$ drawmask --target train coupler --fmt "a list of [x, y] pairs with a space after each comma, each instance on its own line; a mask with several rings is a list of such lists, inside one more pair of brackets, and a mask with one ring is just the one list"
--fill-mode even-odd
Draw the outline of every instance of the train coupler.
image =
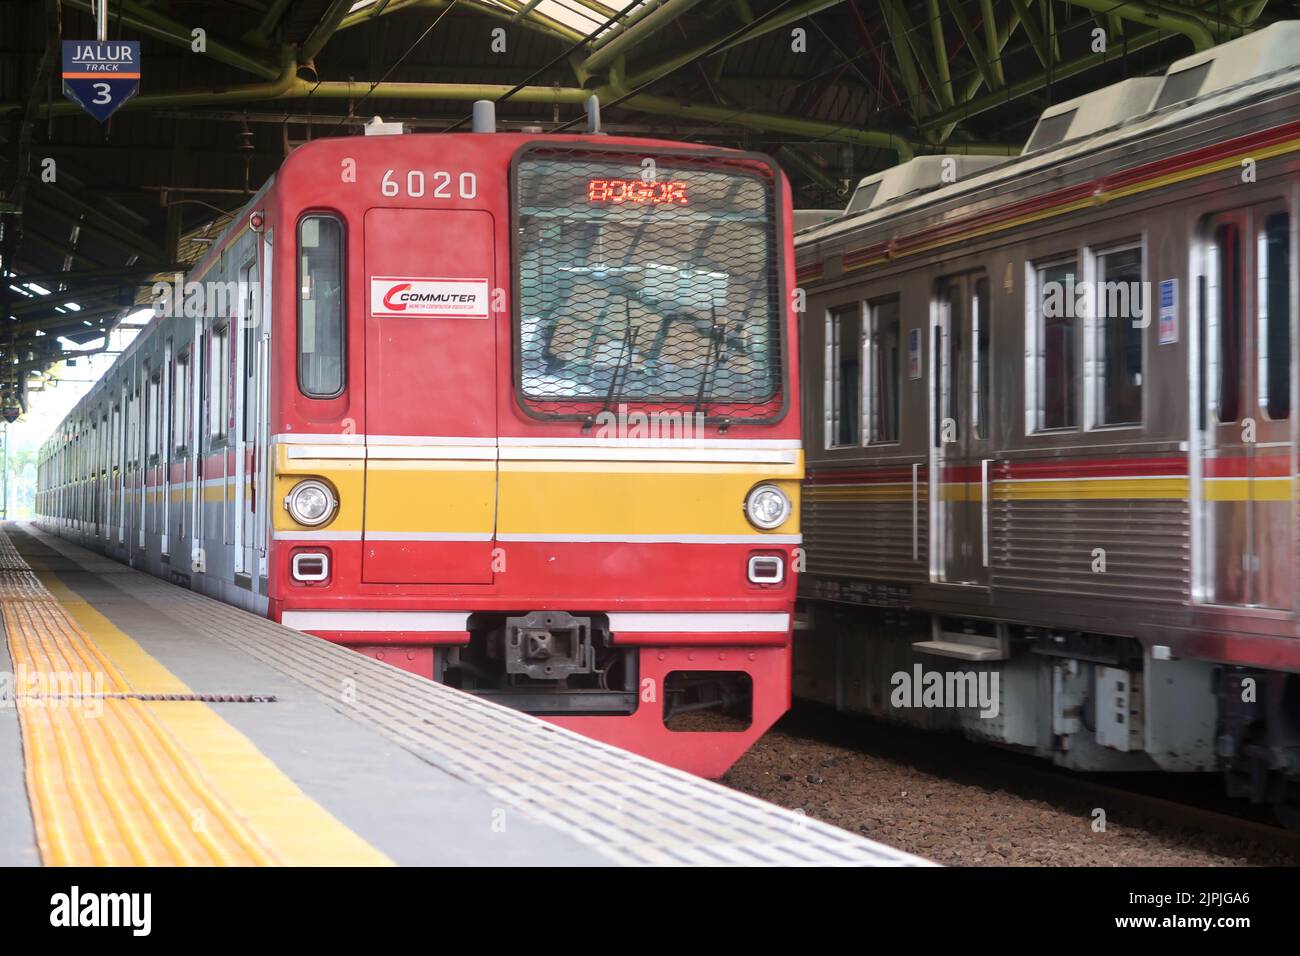
[[593, 673], [596, 668], [596, 654], [592, 639], [592, 623], [590, 617], [575, 617], [565, 612], [553, 611], [537, 611], [522, 616], [506, 618], [503, 654], [506, 673], [521, 674], [536, 680], [561, 680], [572, 675]]

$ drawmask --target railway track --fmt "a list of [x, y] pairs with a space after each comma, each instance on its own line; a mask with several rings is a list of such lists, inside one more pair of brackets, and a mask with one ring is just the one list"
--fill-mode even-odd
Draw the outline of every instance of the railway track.
[[942, 736], [837, 713], [816, 705], [800, 704], [724, 778], [730, 785], [849, 829], [856, 829], [947, 864], [1155, 865], [1300, 865], [1300, 835], [1274, 822], [1270, 810], [1228, 798], [1217, 775], [1126, 774], [1108, 776], [1081, 774], [1052, 766], [1034, 758], [952, 736]]
[[1122, 823], [1137, 821], [1155, 822], [1162, 826], [1215, 834], [1228, 838], [1270, 845], [1300, 861], [1300, 834], [1277, 823], [1258, 818], [1272, 811], [1245, 803], [1238, 808], [1218, 809], [1083, 777], [1067, 770], [1026, 766], [1018, 761], [1004, 761], [1007, 772], [1025, 781], [1038, 781], [1041, 786], [1065, 791], [1072, 801], [1093, 803], [1097, 807], [1105, 809], [1109, 820]]

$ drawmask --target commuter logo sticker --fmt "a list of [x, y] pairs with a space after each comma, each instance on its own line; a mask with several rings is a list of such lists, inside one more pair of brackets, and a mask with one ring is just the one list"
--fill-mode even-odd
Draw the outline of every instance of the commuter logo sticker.
[[62, 74], [64, 95], [77, 104], [101, 123], [137, 93], [141, 76], [140, 41], [105, 41], [71, 40], [62, 42]]
[[432, 317], [485, 319], [489, 317], [489, 284], [487, 279], [467, 279], [384, 277], [375, 276], [370, 279], [370, 305], [372, 315], [379, 317]]

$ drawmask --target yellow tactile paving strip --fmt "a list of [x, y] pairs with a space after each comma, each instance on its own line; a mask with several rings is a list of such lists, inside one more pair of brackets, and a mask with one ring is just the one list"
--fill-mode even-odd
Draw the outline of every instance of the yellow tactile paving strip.
[[47, 588], [0, 532], [0, 605], [15, 673], [15, 695], [21, 725], [27, 786], [42, 860], [48, 865], [380, 865], [391, 862], [307, 796], [247, 739], [202, 701], [146, 701], [123, 695], [190, 694], [189, 688], [104, 617], [48, 574]]

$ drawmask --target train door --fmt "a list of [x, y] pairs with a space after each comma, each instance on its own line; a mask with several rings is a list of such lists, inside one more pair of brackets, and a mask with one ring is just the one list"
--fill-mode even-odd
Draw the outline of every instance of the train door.
[[161, 471], [159, 485], [160, 515], [160, 556], [165, 561], [170, 553], [172, 464], [174, 456], [174, 443], [172, 439], [174, 429], [173, 418], [175, 406], [175, 371], [173, 353], [174, 347], [172, 338], [165, 341], [161, 374], [158, 450]]
[[98, 445], [97, 468], [98, 480], [96, 484], [97, 507], [96, 512], [98, 536], [106, 543], [108, 539], [108, 528], [110, 477], [111, 441], [109, 412], [106, 410], [101, 413]]
[[367, 452], [362, 580], [389, 583], [491, 583], [496, 501], [496, 325], [491, 307], [495, 279], [493, 218], [486, 211], [373, 208], [365, 216], [366, 339], [365, 374]]
[[176, 519], [174, 528], [177, 541], [176, 553], [182, 555], [180, 560], [172, 562], [173, 566], [183, 566], [186, 543], [192, 533], [189, 492], [190, 472], [193, 461], [193, 446], [190, 436], [192, 409], [191, 359], [192, 347], [184, 349], [177, 354], [174, 367], [172, 414], [173, 418], [173, 433], [171, 442], [174, 447], [174, 459], [177, 465], [177, 481], [180, 491], [175, 509]]
[[136, 436], [137, 473], [140, 487], [136, 496], [138, 516], [136, 524], [136, 547], [143, 551], [146, 546], [150, 510], [148, 504], [149, 480], [152, 471], [150, 457], [150, 423], [155, 412], [156, 392], [154, 386], [155, 379], [147, 364], [143, 366], [136, 401], [136, 413], [137, 417]]
[[256, 475], [257, 447], [259, 403], [257, 399], [258, 345], [261, 328], [258, 262], [255, 255], [240, 271], [241, 298], [239, 327], [232, 335], [235, 349], [235, 497], [234, 544], [235, 574], [252, 575], [257, 567], [255, 548], [255, 512], [258, 504]]
[[125, 543], [126, 512], [126, 455], [125, 426], [127, 393], [124, 385], [114, 402], [113, 453], [114, 476], [113, 485], [113, 500], [115, 536], [118, 545]]
[[202, 320], [195, 320], [187, 386], [190, 399], [188, 430], [190, 473], [189, 496], [191, 572], [202, 572], [206, 565], [203, 551], [206, 534], [203, 494], [204, 469], [204, 425], [207, 413], [207, 360], [205, 342], [205, 332]]
[[981, 273], [944, 278], [937, 285], [933, 314], [930, 369], [932, 421], [929, 499], [931, 503], [931, 572], [933, 580], [957, 584], [987, 586], [989, 578], [989, 513], [988, 509], [990, 426], [989, 406], [991, 325], [988, 314], [988, 281]]
[[1206, 603], [1291, 610], [1294, 591], [1294, 476], [1295, 447], [1291, 422], [1294, 384], [1292, 223], [1285, 205], [1261, 205], [1212, 218], [1204, 232], [1198, 290], [1201, 364], [1198, 395], [1200, 535], [1198, 593]]
[[272, 294], [273, 230], [267, 229], [262, 238], [261, 249], [261, 271], [258, 292], [260, 299], [260, 321], [256, 336], [256, 446], [253, 458], [254, 470], [253, 504], [254, 518], [254, 552], [257, 558], [256, 571], [263, 579], [269, 574], [267, 568], [271, 477], [270, 432], [270, 323]]
[[140, 410], [141, 400], [139, 380], [132, 373], [127, 401], [127, 442], [126, 446], [128, 494], [126, 504], [126, 526], [125, 543], [128, 563], [134, 566], [138, 542], [139, 530], [142, 516], [140, 506], [144, 472], [140, 458]]

